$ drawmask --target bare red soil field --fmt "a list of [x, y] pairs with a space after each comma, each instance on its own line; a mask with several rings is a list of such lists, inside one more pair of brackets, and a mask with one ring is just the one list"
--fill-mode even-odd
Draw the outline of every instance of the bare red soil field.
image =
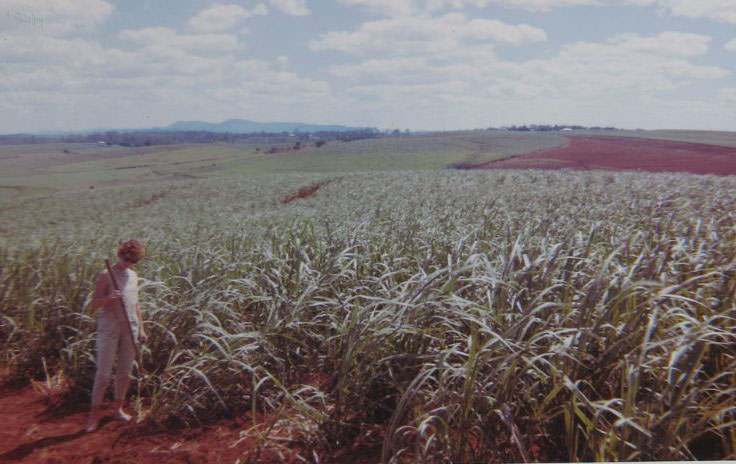
[[560, 169], [583, 170], [635, 170], [651, 172], [685, 172], [699, 174], [736, 175], [736, 148], [714, 145], [624, 137], [576, 136], [570, 136], [568, 144], [561, 147], [520, 155], [474, 166], [483, 169]]
[[[20, 389], [3, 388], [0, 392], [0, 463], [13, 462], [40, 464], [116, 463], [157, 464], [190, 463], [233, 463], [237, 460], [242, 463], [302, 463], [305, 456], [312, 458], [312, 454], [300, 447], [298, 443], [273, 443], [258, 450], [252, 438], [241, 440], [241, 433], [252, 425], [247, 418], [224, 419], [212, 425], [168, 432], [163, 432], [149, 424], [128, 424], [108, 418], [102, 419], [99, 429], [91, 433], [84, 433], [87, 416], [86, 405], [50, 411], [43, 397], [30, 387]], [[360, 443], [333, 453], [319, 452], [319, 462], [330, 463], [368, 464], [380, 460], [380, 434], [371, 440], [371, 444]]]

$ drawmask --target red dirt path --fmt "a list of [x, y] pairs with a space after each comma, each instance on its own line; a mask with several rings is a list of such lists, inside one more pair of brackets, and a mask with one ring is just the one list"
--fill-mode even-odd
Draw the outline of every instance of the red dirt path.
[[323, 186], [329, 183], [331, 181], [326, 181], [318, 182], [301, 188], [295, 192], [282, 199], [282, 204], [288, 204], [294, 201], [302, 199], [307, 198], [313, 195]]
[[[49, 414], [44, 398], [29, 387], [20, 390], [0, 388], [0, 463], [11, 462], [54, 464], [136, 463], [142, 464], [205, 463], [232, 463], [239, 459], [241, 463], [253, 462], [264, 463], [291, 463], [302, 462], [295, 455], [311, 457], [311, 453], [290, 445], [263, 448], [257, 458], [252, 440], [238, 443], [241, 431], [248, 429], [251, 424], [247, 418], [222, 420], [210, 426], [180, 430], [169, 433], [153, 433], [144, 425], [127, 424], [107, 418], [103, 419], [100, 428], [91, 434], [84, 431], [88, 410], [84, 404], [67, 412]], [[320, 454], [320, 462], [362, 464], [377, 462], [381, 450], [374, 445], [368, 448], [344, 449], [330, 455]]]
[[637, 138], [591, 136], [570, 136], [568, 144], [560, 147], [512, 157], [475, 166], [481, 169], [561, 169], [584, 170], [638, 170], [652, 172], [686, 172], [698, 174], [736, 175], [736, 148], [713, 145]]

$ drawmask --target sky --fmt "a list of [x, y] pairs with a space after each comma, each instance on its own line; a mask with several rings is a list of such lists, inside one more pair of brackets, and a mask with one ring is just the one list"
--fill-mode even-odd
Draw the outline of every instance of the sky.
[[470, 129], [525, 124], [576, 124], [627, 128], [736, 130], [736, 0], [250, 0], [244, 1], [47, 0], [0, 0], [0, 133], [117, 128], [162, 127], [179, 120], [221, 121], [236, 118], [265, 122], [295, 122], [348, 125], [383, 129], [438, 130]]

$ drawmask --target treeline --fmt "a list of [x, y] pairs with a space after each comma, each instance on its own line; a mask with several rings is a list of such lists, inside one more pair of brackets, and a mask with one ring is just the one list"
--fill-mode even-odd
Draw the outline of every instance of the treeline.
[[514, 125], [502, 128], [502, 129], [513, 131], [560, 131], [565, 129], [580, 130], [618, 130], [616, 127], [608, 126], [603, 127], [599, 126], [566, 125], [540, 125], [532, 124], [530, 125], [519, 125], [521, 126]]
[[220, 133], [204, 131], [110, 131], [82, 134], [48, 135], [20, 134], [0, 135], [0, 144], [19, 144], [63, 142], [68, 143], [96, 143], [129, 147], [190, 143], [232, 143], [243, 142], [268, 143], [279, 143], [314, 140], [329, 141], [350, 141], [377, 137], [381, 135], [376, 131], [367, 129], [350, 131], [323, 131], [312, 133], [299, 132], [291, 133], [286, 132], [278, 133]]

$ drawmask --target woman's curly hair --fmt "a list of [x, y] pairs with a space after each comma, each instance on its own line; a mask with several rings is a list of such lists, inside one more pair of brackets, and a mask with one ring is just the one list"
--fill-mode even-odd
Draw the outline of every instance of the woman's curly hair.
[[137, 240], [133, 239], [120, 244], [118, 251], [118, 257], [126, 260], [132, 263], [136, 263], [141, 260], [144, 256], [144, 250], [142, 244]]

